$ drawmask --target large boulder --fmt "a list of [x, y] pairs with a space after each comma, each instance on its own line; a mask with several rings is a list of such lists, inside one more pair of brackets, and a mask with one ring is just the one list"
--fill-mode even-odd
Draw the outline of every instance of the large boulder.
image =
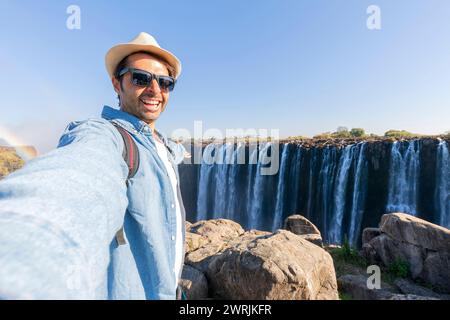
[[227, 219], [213, 219], [211, 220], [202, 220], [190, 225], [186, 231], [202, 236], [207, 242], [228, 241], [235, 238], [244, 233], [244, 229], [237, 223], [231, 220]]
[[436, 289], [442, 292], [450, 292], [450, 230], [410, 215], [400, 213], [384, 214], [380, 223], [379, 234], [374, 230], [364, 231], [362, 251], [369, 263], [389, 266], [399, 261], [402, 261], [408, 264], [410, 274], [413, 279], [419, 279], [431, 285]]
[[284, 229], [301, 236], [306, 240], [311, 242], [317, 245], [322, 247], [323, 245], [321, 234], [319, 230], [313, 223], [303, 216], [298, 214], [292, 215], [287, 217], [284, 222]]
[[207, 280], [204, 274], [198, 270], [188, 265], [184, 265], [180, 282], [180, 285], [185, 293], [188, 300], [193, 300], [208, 299], [208, 285]]
[[224, 239], [209, 243], [190, 253], [186, 257], [186, 263], [204, 272], [208, 280], [210, 293], [213, 297], [223, 299], [338, 299], [336, 278], [332, 258], [326, 251], [319, 247], [286, 230], [278, 230], [275, 234], [252, 230], [239, 235], [230, 241]]
[[440, 226], [410, 215], [402, 213], [395, 213], [391, 214], [386, 214], [381, 217], [380, 228], [381, 232], [387, 234], [393, 239], [415, 245], [425, 249], [436, 251], [445, 251], [450, 253], [450, 230]]

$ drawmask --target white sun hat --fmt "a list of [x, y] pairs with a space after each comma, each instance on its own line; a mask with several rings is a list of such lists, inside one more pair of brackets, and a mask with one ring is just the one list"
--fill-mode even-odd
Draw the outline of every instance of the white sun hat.
[[114, 76], [115, 69], [122, 59], [131, 54], [140, 51], [145, 51], [153, 54], [165, 61], [174, 69], [174, 75], [172, 75], [176, 80], [181, 72], [181, 64], [178, 58], [170, 52], [161, 48], [154, 37], [145, 32], [141, 32], [139, 35], [129, 42], [116, 45], [109, 49], [105, 57], [105, 62], [106, 68], [110, 77], [113, 78]]

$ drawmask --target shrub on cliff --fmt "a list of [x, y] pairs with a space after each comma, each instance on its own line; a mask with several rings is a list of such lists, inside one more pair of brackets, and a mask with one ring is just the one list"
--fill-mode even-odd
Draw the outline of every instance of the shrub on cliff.
[[419, 135], [403, 130], [387, 130], [384, 135], [385, 137], [400, 138], [405, 138], [418, 136]]
[[350, 131], [350, 135], [353, 137], [365, 137], [366, 135], [365, 130], [362, 128], [352, 128]]

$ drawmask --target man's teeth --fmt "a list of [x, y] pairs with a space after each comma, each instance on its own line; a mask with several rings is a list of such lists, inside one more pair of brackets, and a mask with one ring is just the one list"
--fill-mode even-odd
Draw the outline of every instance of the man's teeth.
[[161, 102], [153, 100], [146, 100], [142, 99], [141, 101], [142, 101], [146, 104], [157, 105]]

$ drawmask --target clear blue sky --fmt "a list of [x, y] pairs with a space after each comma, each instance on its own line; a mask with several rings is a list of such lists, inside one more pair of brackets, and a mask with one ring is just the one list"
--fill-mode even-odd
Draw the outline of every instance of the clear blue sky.
[[[142, 30], [154, 35], [162, 46], [176, 54], [183, 63], [183, 72], [166, 110], [156, 127], [169, 134], [178, 127], [193, 130], [194, 120], [202, 120], [204, 128], [272, 128], [281, 130], [281, 135], [311, 135], [334, 130], [339, 126], [364, 127], [367, 131], [381, 134], [389, 129], [403, 129], [419, 133], [438, 134], [450, 129], [450, 1], [446, 0], [267, 0], [214, 1], [204, 0], [139, 1], [10, 1], [0, 0], [0, 55], [2, 70], [1, 85], [0, 125], [44, 152], [55, 146], [58, 138], [68, 121], [98, 116], [103, 104], [118, 105], [104, 66], [104, 54], [112, 45], [130, 40]], [[81, 7], [81, 30], [66, 29], [67, 8], [71, 3]], [[381, 30], [368, 30], [366, 26], [367, 8], [372, 3], [381, 8]]]

